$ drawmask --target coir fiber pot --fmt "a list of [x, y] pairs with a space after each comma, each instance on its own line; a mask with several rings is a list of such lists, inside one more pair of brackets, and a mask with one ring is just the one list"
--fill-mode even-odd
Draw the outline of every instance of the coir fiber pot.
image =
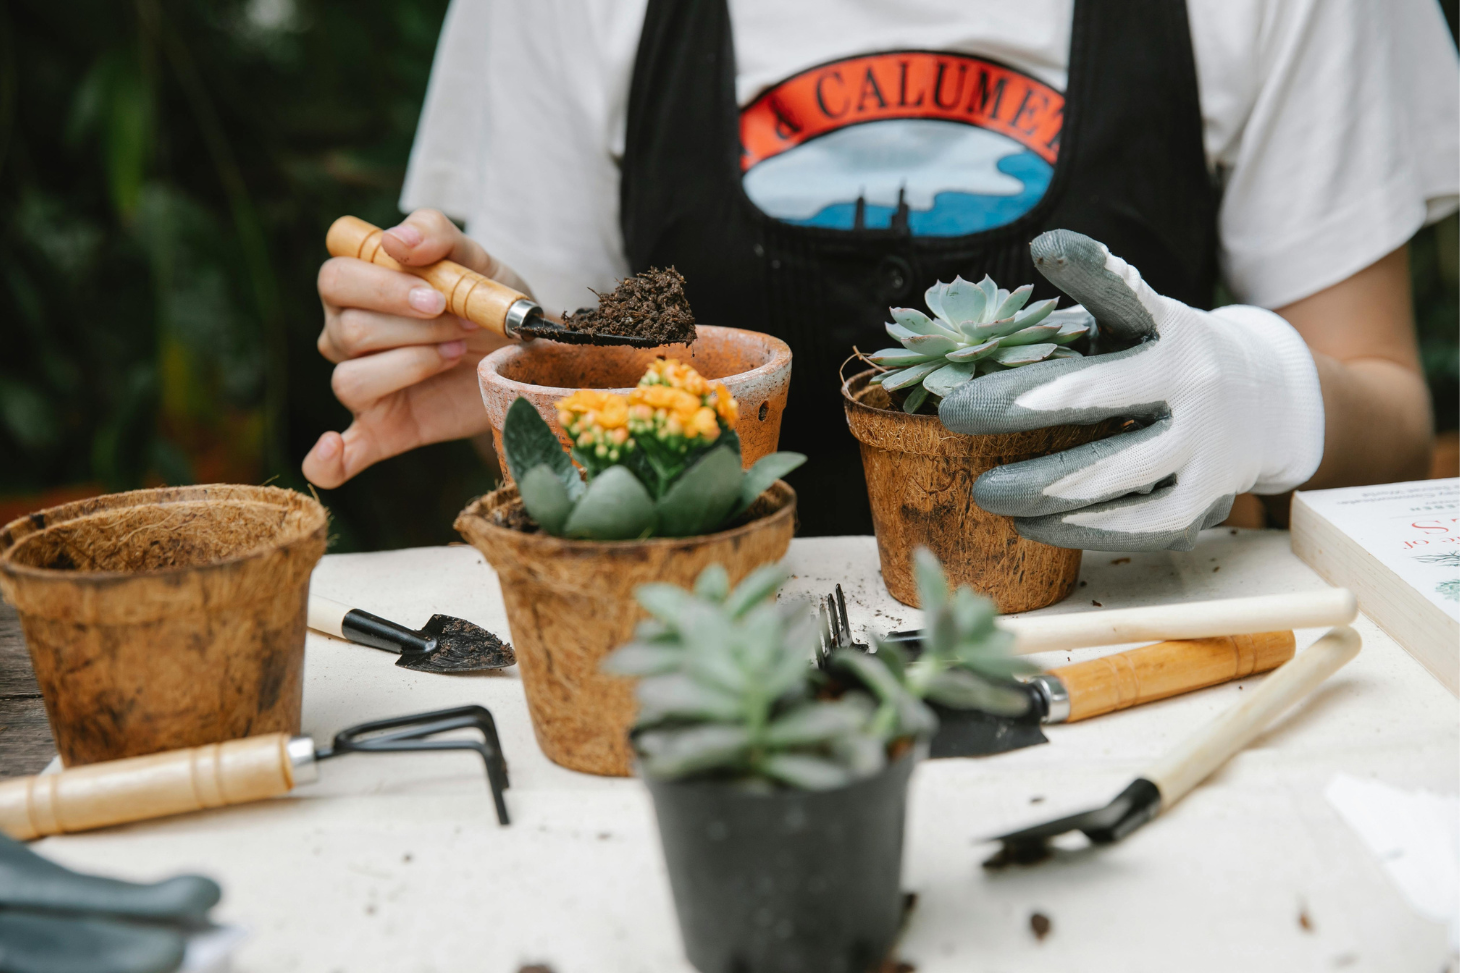
[[935, 415], [909, 415], [892, 406], [887, 391], [866, 383], [876, 373], [871, 369], [851, 377], [841, 386], [848, 426], [860, 445], [884, 583], [898, 602], [917, 607], [916, 585], [912, 572], [912, 551], [921, 544], [936, 554], [954, 586], [967, 585], [994, 600], [1001, 614], [1027, 611], [1050, 605], [1066, 597], [1076, 585], [1082, 552], [1054, 547], [1019, 537], [1011, 518], [986, 512], [973, 502], [972, 487], [979, 475], [993, 467], [1053, 453], [1107, 436], [1121, 425], [1116, 419], [1092, 426], [1061, 425], [1020, 433], [974, 436], [951, 433]]
[[910, 751], [874, 777], [831, 791], [777, 790], [760, 794], [722, 782], [680, 782], [645, 779], [653, 801], [686, 955], [700, 973], [866, 973], [877, 968], [895, 944], [902, 917], [900, 878], [907, 784], [916, 758]]
[[279, 731], [297, 733], [300, 727], [306, 607], [310, 573], [326, 547], [327, 514], [317, 501], [293, 491], [267, 487], [211, 485], [134, 491], [54, 507], [11, 522], [0, 533], [0, 592], [17, 608], [56, 745], [64, 763], [71, 766]]
[[723, 564], [733, 585], [759, 566], [782, 559], [794, 532], [795, 492], [779, 480], [754, 503], [740, 525], [716, 533], [687, 538], [654, 538], [638, 541], [568, 540], [535, 529], [529, 533], [509, 526], [524, 517], [516, 486], [506, 486], [473, 502], [458, 517], [454, 527], [487, 558], [499, 578], [535, 735], [546, 756], [569, 769], [602, 775], [629, 776], [632, 760], [627, 734], [636, 710], [631, 680], [601, 672], [600, 663], [610, 651], [631, 639], [637, 621], [646, 616], [633, 597], [636, 586], [660, 581], [690, 588], [702, 569], [713, 563]]
[[740, 417], [735, 427], [742, 444], [742, 458], [745, 468], [776, 450], [791, 376], [791, 353], [788, 345], [773, 336], [741, 329], [699, 325], [696, 342], [642, 349], [619, 346], [582, 346], [542, 340], [508, 345], [485, 357], [478, 365], [479, 383], [498, 455], [503, 456], [501, 434], [507, 410], [519, 395], [528, 399], [557, 435], [563, 437], [554, 403], [580, 388], [605, 389], [627, 394], [658, 356], [673, 357], [694, 368], [706, 379], [722, 381], [739, 405]]

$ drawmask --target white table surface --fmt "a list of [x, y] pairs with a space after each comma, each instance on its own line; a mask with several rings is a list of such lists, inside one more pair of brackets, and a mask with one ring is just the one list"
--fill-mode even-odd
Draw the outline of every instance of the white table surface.
[[[1371, 622], [1358, 621], [1365, 646], [1356, 660], [1176, 807], [1118, 845], [998, 873], [982, 870], [989, 834], [1106, 802], [1166, 748], [1232, 704], [1261, 676], [1074, 725], [1047, 728], [1051, 744], [988, 758], [924, 762], [912, 780], [903, 885], [920, 898], [897, 954], [922, 973], [949, 971], [1440, 971], [1448, 960], [1446, 929], [1409, 909], [1376, 859], [1323, 798], [1323, 788], [1337, 772], [1450, 795], [1460, 790], [1460, 704]], [[250, 931], [234, 962], [239, 971], [506, 971], [540, 961], [559, 973], [686, 973], [649, 799], [639, 781], [579, 775], [548, 762], [534, 742], [516, 669], [474, 676], [425, 675], [393, 667], [393, 656], [311, 633], [307, 648], [304, 731], [320, 739], [367, 719], [478, 701], [494, 713], [510, 765], [510, 828], [496, 825], [480, 762], [474, 755], [353, 755], [323, 764], [321, 780], [274, 801], [38, 842], [37, 850], [71, 866], [140, 880], [193, 870], [217, 877], [226, 892], [214, 917]], [[1316, 589], [1325, 584], [1289, 552], [1287, 534], [1218, 528], [1189, 553], [1087, 554], [1078, 592], [1051, 612]], [[314, 591], [416, 626], [438, 611], [466, 617], [506, 636], [506, 618], [494, 574], [469, 546], [325, 557], [314, 574]], [[836, 580], [845, 584], [853, 629], [912, 627], [919, 614], [894, 602], [881, 585], [872, 537], [794, 540], [789, 594], [820, 594]], [[1101, 649], [1034, 657], [1047, 665], [1114, 650]], [[1042, 942], [1029, 931], [1034, 911], [1053, 922]], [[1300, 650], [1322, 633], [1299, 632]]]

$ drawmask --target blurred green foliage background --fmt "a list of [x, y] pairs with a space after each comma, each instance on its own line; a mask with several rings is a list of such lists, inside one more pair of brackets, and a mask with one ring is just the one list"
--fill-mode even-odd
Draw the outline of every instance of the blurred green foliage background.
[[[321, 319], [314, 283], [329, 222], [348, 212], [385, 226], [399, 218], [396, 201], [447, 0], [0, 0], [0, 498], [36, 495], [73, 485], [82, 493], [164, 483], [265, 481], [305, 489], [298, 462], [324, 429], [344, 429], [350, 418], [329, 392], [330, 366], [314, 350]], [[332, 511], [336, 550], [378, 549], [453, 541], [452, 519], [468, 498], [491, 488], [491, 477], [468, 443], [435, 446], [381, 464], [323, 498]], [[1440, 428], [1456, 428], [1460, 381], [1457, 225], [1454, 217], [1421, 233], [1412, 247], [1417, 312]], [[1453, 27], [1455, 0], [1444, 3]]]

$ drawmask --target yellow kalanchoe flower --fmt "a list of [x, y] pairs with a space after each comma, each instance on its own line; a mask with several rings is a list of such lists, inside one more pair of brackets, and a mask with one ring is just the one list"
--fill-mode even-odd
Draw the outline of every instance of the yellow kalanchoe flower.
[[629, 405], [627, 397], [600, 390], [582, 389], [557, 402], [559, 423], [579, 449], [611, 462], [619, 461], [623, 452], [634, 449], [628, 429]]

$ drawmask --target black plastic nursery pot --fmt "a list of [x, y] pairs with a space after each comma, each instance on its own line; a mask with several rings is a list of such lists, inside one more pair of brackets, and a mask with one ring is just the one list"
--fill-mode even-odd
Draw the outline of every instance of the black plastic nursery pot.
[[907, 784], [921, 746], [893, 762], [877, 776], [831, 791], [779, 790], [760, 794], [726, 783], [645, 780], [653, 799], [687, 958], [702, 973], [863, 973], [876, 968], [895, 944], [902, 916], [900, 877]]

